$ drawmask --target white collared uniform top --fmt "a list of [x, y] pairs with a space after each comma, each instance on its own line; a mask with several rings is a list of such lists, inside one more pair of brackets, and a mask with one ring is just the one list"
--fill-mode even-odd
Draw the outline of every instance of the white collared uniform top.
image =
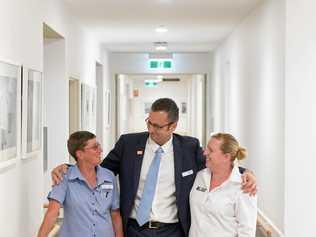
[[207, 168], [200, 171], [197, 175], [190, 194], [191, 224], [189, 237], [255, 237], [257, 210], [257, 198], [249, 195], [242, 192], [241, 187], [241, 175], [237, 165], [235, 165], [228, 180], [227, 180], [219, 186], [210, 191], [211, 171]]
[[[171, 139], [161, 147], [164, 151], [161, 157], [160, 165], [158, 175], [156, 188], [151, 211], [150, 216], [150, 221], [157, 221], [167, 223], [173, 223], [178, 222], [177, 213], [176, 198], [175, 194], [176, 190], [175, 186], [174, 165], [174, 157], [172, 140], [172, 136]], [[143, 159], [138, 188], [133, 208], [131, 214], [131, 218], [136, 219], [136, 213], [139, 206], [144, 187], [147, 174], [152, 161], [155, 155], [155, 151], [159, 148], [159, 145], [157, 144], [149, 137], [146, 144], [145, 151]]]

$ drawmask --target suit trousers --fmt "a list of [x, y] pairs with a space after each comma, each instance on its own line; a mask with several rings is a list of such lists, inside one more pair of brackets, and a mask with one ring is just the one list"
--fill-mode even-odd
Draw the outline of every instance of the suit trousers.
[[137, 222], [134, 220], [129, 220], [127, 226], [126, 237], [185, 237], [185, 236], [179, 223], [171, 224], [158, 228], [152, 228], [154, 229], [139, 226]]

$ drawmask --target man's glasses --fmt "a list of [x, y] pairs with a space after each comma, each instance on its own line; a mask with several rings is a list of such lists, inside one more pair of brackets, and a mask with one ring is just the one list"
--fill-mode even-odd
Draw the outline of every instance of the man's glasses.
[[96, 143], [95, 145], [88, 147], [84, 147], [84, 149], [89, 149], [96, 150], [101, 149], [101, 144], [100, 143]]
[[160, 130], [164, 128], [165, 127], [169, 126], [174, 122], [170, 122], [164, 125], [161, 125], [155, 124], [150, 121], [149, 122], [149, 118], [146, 118], [145, 121], [147, 125], [148, 128], [151, 127], [157, 130]]

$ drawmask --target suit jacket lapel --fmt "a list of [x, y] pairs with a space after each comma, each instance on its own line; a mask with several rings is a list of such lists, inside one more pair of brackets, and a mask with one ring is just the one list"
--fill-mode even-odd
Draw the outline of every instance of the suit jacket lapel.
[[181, 188], [182, 173], [182, 169], [183, 153], [180, 143], [176, 136], [173, 136], [173, 146], [174, 158], [175, 176], [176, 195], [176, 199], [179, 200]]
[[135, 196], [137, 191], [139, 182], [141, 169], [143, 158], [145, 152], [145, 148], [146, 144], [149, 134], [145, 132], [144, 136], [141, 137], [136, 147], [135, 146], [134, 161], [134, 185], [133, 189]]

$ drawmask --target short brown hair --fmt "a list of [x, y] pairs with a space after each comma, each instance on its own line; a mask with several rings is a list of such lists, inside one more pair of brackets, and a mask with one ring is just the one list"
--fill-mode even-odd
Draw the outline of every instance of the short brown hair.
[[67, 142], [67, 146], [69, 154], [77, 161], [76, 152], [79, 150], [83, 150], [86, 145], [87, 141], [95, 138], [96, 136], [92, 133], [88, 131], [79, 131], [72, 133], [69, 137], [69, 138]]
[[179, 109], [177, 105], [172, 99], [168, 98], [162, 98], [158, 99], [152, 104], [151, 109], [152, 112], [163, 111], [167, 113], [168, 115], [168, 120], [173, 123], [178, 121], [179, 119]]
[[213, 135], [210, 137], [221, 141], [222, 143], [220, 147], [221, 151], [225, 154], [229, 153], [231, 156], [231, 160], [233, 161], [236, 159], [240, 160], [244, 159], [247, 155], [247, 152], [245, 148], [241, 147], [240, 146], [236, 138], [230, 134], [226, 133], [218, 133]]

